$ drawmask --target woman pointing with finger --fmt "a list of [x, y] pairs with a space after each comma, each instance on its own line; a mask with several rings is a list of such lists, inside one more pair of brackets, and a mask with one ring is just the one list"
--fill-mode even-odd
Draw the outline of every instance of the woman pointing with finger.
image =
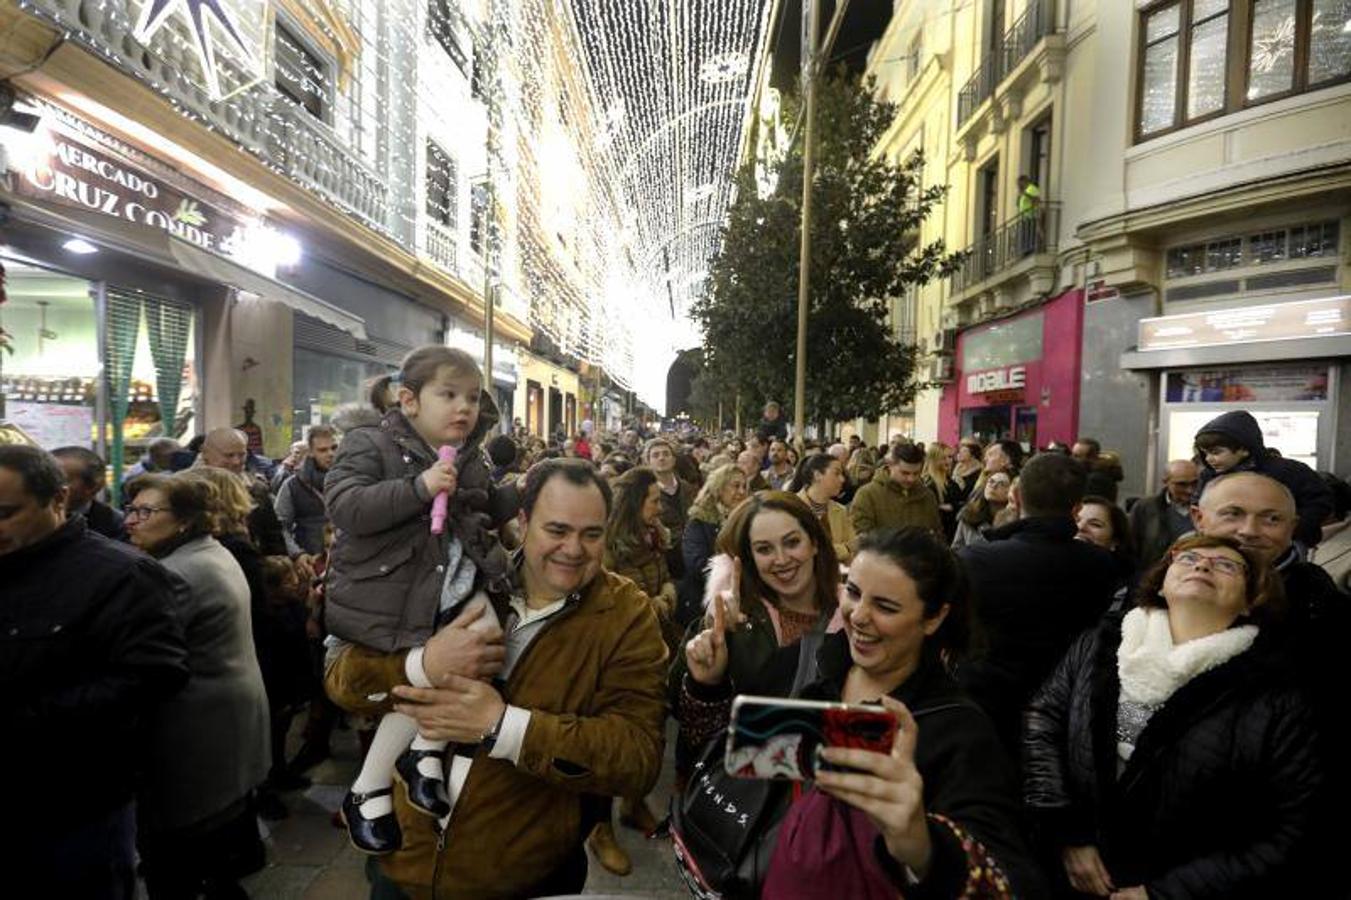
[[[806, 503], [791, 493], [764, 491], [742, 502], [728, 517], [719, 534], [704, 599], [705, 616], [691, 625], [687, 636], [695, 642], [696, 659], [712, 658], [714, 632], [722, 644], [720, 664], [743, 692], [759, 693], [759, 673], [780, 648], [797, 647], [804, 634], [841, 627], [836, 616], [840, 570], [832, 544], [818, 519]], [[726, 722], [711, 718], [699, 695], [700, 678], [686, 678], [689, 654], [679, 654], [672, 669], [669, 695], [679, 726], [676, 749], [677, 782], [681, 783], [698, 752]]]

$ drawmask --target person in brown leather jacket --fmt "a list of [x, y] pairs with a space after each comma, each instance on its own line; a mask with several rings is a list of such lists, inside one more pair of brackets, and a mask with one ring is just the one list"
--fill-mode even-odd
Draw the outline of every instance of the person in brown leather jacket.
[[[455, 624], [432, 636], [421, 655], [421, 667], [436, 689], [408, 686], [406, 653], [386, 654], [354, 646], [332, 663], [327, 673], [327, 690], [337, 703], [369, 714], [387, 712], [391, 693], [398, 710], [416, 718], [421, 732], [431, 738], [479, 745], [471, 762], [451, 777], [453, 812], [443, 827], [411, 810], [401, 791], [394, 802], [403, 832], [402, 849], [380, 859], [372, 875], [381, 891], [392, 881], [409, 898], [508, 898], [578, 893], [585, 883], [584, 841], [596, 821], [594, 797], [642, 796], [656, 783], [662, 757], [663, 683], [668, 658], [653, 605], [635, 584], [602, 568], [610, 488], [586, 460], [541, 461], [527, 475], [522, 498], [523, 546], [516, 560], [503, 655], [502, 647]], [[507, 699], [481, 675], [498, 671], [505, 679]]]

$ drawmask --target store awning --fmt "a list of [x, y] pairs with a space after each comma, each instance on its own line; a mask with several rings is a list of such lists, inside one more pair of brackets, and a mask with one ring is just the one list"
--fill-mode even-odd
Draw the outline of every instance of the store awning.
[[362, 340], [368, 338], [363, 319], [321, 299], [251, 270], [227, 258], [199, 248], [171, 235], [168, 239], [171, 253], [181, 268], [263, 298], [280, 302], [298, 311], [345, 331]]
[[22, 220], [66, 236], [77, 235], [156, 265], [182, 270], [199, 278], [224, 284], [269, 300], [275, 301], [332, 325], [362, 340], [368, 339], [364, 319], [316, 297], [249, 269], [228, 258], [199, 248], [160, 229], [129, 223], [119, 218], [77, 208], [24, 198], [6, 198], [13, 214]]
[[1331, 335], [1324, 337], [1310, 337], [1143, 351], [1133, 349], [1123, 352], [1120, 357], [1120, 368], [1128, 370], [1151, 370], [1206, 366], [1334, 358], [1351, 356], [1351, 335]]

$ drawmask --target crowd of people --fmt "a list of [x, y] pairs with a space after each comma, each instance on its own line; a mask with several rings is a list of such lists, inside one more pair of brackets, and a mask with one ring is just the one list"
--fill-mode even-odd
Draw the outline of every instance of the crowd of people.
[[[1351, 740], [1339, 708], [1337, 640], [1351, 613], [1351, 487], [1279, 455], [1249, 412], [1226, 412], [1197, 432], [1194, 458], [1169, 461], [1154, 494], [1124, 498], [1122, 459], [1092, 438], [1034, 449], [1013, 441], [793, 440], [777, 403], [746, 434], [582, 429], [542, 439], [502, 420], [471, 357], [448, 347], [422, 347], [372, 387], [368, 404], [311, 429], [279, 462], [262, 457], [238, 428], [215, 428], [186, 445], [158, 439], [120, 485], [121, 510], [107, 504], [105, 463], [87, 448], [0, 447], [0, 631], [7, 639], [3, 682], [16, 706], [5, 758], [18, 779], [20, 882], [50, 896], [132, 898], [139, 874], [149, 898], [245, 897], [239, 879], [266, 864], [257, 818], [280, 819], [345, 718], [361, 736], [362, 764], [333, 822], [367, 855], [372, 897], [533, 897], [581, 892], [590, 858], [618, 876], [633, 870], [615, 827], [673, 839], [672, 861], [696, 896], [1243, 898], [1347, 895], [1334, 850]], [[668, 719], [675, 735], [675, 808], [709, 784], [737, 694], [883, 705], [901, 724], [890, 753], [836, 747], [808, 785], [769, 793], [740, 814], [754, 840], [706, 848], [697, 829], [646, 800], [660, 774]], [[285, 753], [295, 717], [304, 716], [298, 754]]]

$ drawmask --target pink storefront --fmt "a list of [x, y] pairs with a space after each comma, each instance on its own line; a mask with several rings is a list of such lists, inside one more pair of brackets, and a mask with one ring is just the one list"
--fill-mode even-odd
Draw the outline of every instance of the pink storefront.
[[948, 443], [973, 434], [984, 441], [1011, 437], [1027, 447], [1043, 447], [1052, 441], [1073, 442], [1077, 429], [1082, 346], [1083, 292], [1073, 289], [1032, 310], [963, 331], [956, 339], [954, 381], [944, 388], [940, 402], [939, 437]]

